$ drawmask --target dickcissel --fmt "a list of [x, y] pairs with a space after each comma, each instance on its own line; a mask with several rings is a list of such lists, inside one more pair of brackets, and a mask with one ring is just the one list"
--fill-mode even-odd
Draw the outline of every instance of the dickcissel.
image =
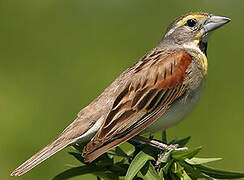
[[123, 72], [111, 85], [106, 88], [102, 94], [79, 112], [77, 117], [61, 134], [57, 139], [38, 152], [11, 173], [12, 176], [18, 176], [22, 175], [46, 159], [69, 145], [80, 142], [89, 141], [83, 150], [83, 158], [89, 163], [110, 149], [113, 148], [143, 132], [156, 132], [171, 127], [186, 117], [192, 110], [199, 100], [206, 79], [208, 63], [206, 53], [209, 34], [216, 29], [229, 22], [229, 18], [201, 12], [183, 14], [174, 20], [169, 26], [163, 38], [158, 45], [144, 56], [135, 64]]

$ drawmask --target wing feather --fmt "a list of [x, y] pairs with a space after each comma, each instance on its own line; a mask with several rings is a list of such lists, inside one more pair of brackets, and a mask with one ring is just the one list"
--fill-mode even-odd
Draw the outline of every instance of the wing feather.
[[162, 52], [158, 50], [143, 57], [134, 68], [131, 68], [130, 71], [134, 71], [134, 75], [129, 80], [124, 89], [121, 89], [121, 91], [115, 100], [112, 108], [103, 125], [93, 138], [83, 150], [83, 155], [86, 161], [92, 161], [108, 150], [126, 141], [133, 137], [142, 131], [161, 116], [168, 108], [170, 104], [185, 92], [186, 88], [184, 81], [187, 73], [187, 69], [193, 60], [190, 55], [184, 52], [178, 52], [172, 53], [164, 57]]

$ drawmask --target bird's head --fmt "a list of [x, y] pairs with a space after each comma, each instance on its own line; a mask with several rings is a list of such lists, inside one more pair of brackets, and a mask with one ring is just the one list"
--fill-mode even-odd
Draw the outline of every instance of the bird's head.
[[218, 16], [211, 14], [199, 12], [194, 12], [196, 13], [191, 13], [185, 14], [175, 19], [169, 26], [165, 34], [161, 43], [164, 43], [176, 45], [188, 45], [199, 46], [201, 50], [206, 54], [207, 42], [210, 33], [214, 31], [216, 29], [229, 22], [230, 22], [230, 19], [226, 17]]

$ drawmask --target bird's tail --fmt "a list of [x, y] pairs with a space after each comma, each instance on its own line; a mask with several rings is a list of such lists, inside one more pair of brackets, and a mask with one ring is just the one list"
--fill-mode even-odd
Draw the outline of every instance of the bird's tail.
[[34, 155], [17, 168], [11, 173], [11, 176], [20, 176], [24, 174], [42, 162], [57, 152], [61, 150], [67, 146], [72, 143], [71, 140], [67, 139], [65, 141], [65, 139], [61, 137], [59, 138], [45, 147], [40, 151]]

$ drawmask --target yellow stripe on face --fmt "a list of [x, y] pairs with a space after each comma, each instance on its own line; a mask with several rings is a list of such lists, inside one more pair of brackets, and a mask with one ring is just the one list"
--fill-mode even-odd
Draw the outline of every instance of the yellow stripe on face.
[[193, 14], [191, 15], [189, 15], [184, 18], [175, 25], [178, 27], [185, 25], [188, 20], [190, 19], [194, 19], [205, 18], [206, 16], [207, 15], [198, 14], [194, 14], [196, 15]]
[[[201, 14], [195, 13], [196, 14], [192, 13], [194, 14], [190, 14], [185, 17], [177, 22], [174, 26], [174, 27], [169, 30], [165, 36], [167, 36], [171, 34], [179, 27], [184, 26], [187, 22], [188, 20], [193, 19], [198, 19], [205, 18], [209, 15], [205, 14]], [[195, 39], [199, 39], [198, 40], [200, 39], [202, 35], [200, 31], [196, 36]]]
[[[176, 28], [182, 26], [186, 24], [188, 20], [193, 19], [197, 19], [206, 18], [207, 16], [208, 15], [198, 14], [193, 14], [189, 15], [185, 17], [176, 24]], [[195, 39], [198, 40], [202, 37], [202, 32], [200, 31], [195, 35]]]

